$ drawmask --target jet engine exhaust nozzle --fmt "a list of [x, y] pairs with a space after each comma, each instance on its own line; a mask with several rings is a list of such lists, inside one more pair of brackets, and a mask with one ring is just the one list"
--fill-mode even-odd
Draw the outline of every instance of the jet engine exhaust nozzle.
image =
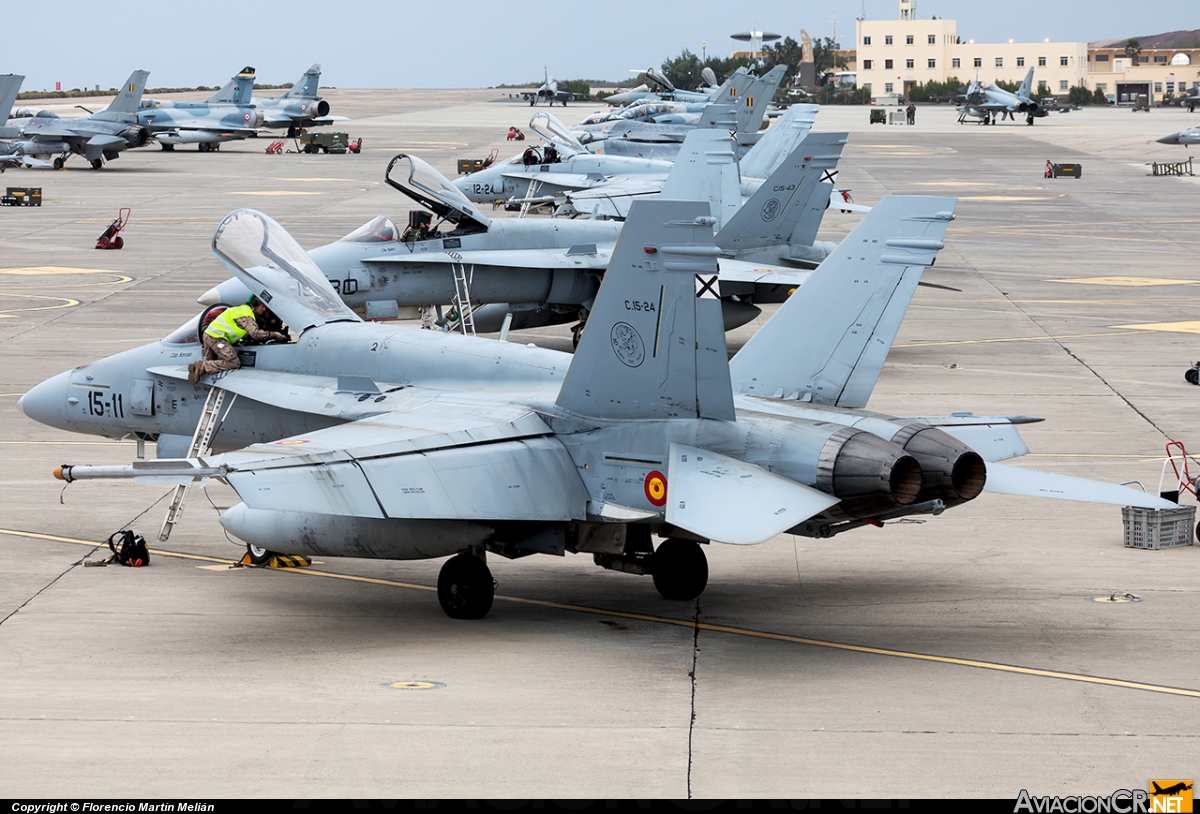
[[980, 455], [965, 444], [942, 430], [925, 424], [914, 423], [904, 427], [891, 440], [919, 462], [923, 475], [922, 489], [918, 499], [922, 501], [940, 499], [948, 506], [960, 504], [971, 500], [981, 494], [986, 482], [986, 464]]
[[923, 483], [922, 467], [917, 459], [896, 445], [866, 431], [845, 427], [832, 435], [822, 448], [817, 465], [817, 488], [839, 498], [842, 502], [835, 508], [852, 517], [867, 517], [915, 502], [921, 492]]

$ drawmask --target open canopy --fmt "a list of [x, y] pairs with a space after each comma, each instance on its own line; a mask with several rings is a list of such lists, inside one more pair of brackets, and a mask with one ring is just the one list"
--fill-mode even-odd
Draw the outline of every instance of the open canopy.
[[[411, 155], [402, 153], [395, 156], [389, 164], [384, 178], [388, 184], [432, 211], [441, 218], [471, 231], [487, 230], [491, 222], [444, 176], [423, 160]], [[394, 180], [393, 175], [402, 180]]]
[[227, 216], [214, 233], [212, 247], [214, 254], [261, 300], [286, 323], [302, 330], [329, 322], [346, 321], [361, 321], [340, 299], [316, 264], [282, 226], [263, 213], [250, 209], [239, 209]]

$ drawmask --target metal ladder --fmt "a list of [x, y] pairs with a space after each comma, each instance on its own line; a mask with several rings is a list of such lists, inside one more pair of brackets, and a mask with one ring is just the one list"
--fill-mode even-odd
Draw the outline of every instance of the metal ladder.
[[524, 218], [528, 212], [538, 191], [542, 185], [541, 179], [532, 179], [521, 208], [517, 217]]
[[[209, 453], [212, 439], [221, 423], [220, 413], [225, 400], [226, 390], [216, 387], [211, 387], [191, 442], [187, 457], [191, 459], [201, 458]], [[169, 507], [158, 536], [158, 542], [166, 542], [181, 517], [185, 500], [191, 481], [176, 486]], [[236, 399], [236, 393], [230, 401], [230, 409]]]
[[473, 279], [474, 266], [472, 263], [469, 273], [465, 264], [460, 263], [452, 265], [456, 293], [452, 303], [458, 315], [458, 327], [464, 335], [476, 336], [476, 331], [473, 316], [473, 308], [470, 296], [470, 284]]

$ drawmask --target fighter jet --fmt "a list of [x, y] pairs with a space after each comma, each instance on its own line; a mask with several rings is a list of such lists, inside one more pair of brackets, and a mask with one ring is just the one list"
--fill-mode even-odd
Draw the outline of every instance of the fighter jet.
[[[545, 206], [562, 204], [566, 193], [594, 190], [601, 201], [623, 183], [639, 190], [660, 191], [678, 157], [680, 145], [671, 143], [670, 158], [656, 158], [588, 153], [581, 149], [561, 122], [548, 113], [542, 112], [531, 117], [530, 128], [547, 142], [547, 148], [529, 147], [522, 153], [494, 164], [488, 168], [456, 179], [454, 185], [470, 200], [477, 203], [507, 201], [514, 209], [529, 201]], [[745, 177], [761, 180], [771, 174], [812, 128], [819, 105], [793, 105], [761, 138], [754, 146], [744, 152], [736, 145]], [[624, 218], [624, 213], [606, 205], [604, 214]], [[592, 208], [577, 205], [574, 211], [591, 213]], [[701, 128], [728, 132], [730, 128]]]
[[[244, 367], [187, 384], [187, 363], [200, 355], [198, 318], [165, 340], [68, 371], [33, 388], [17, 404], [28, 416], [53, 427], [109, 436], [135, 431], [163, 438], [197, 436], [197, 455], [120, 466], [61, 465], [55, 474], [65, 482], [113, 477], [182, 484], [218, 477], [243, 501], [221, 514], [220, 523], [260, 558], [270, 552], [393, 559], [448, 558], [438, 577], [438, 600], [449, 617], [471, 620], [488, 614], [495, 592], [486, 556], [589, 554], [600, 567], [649, 576], [666, 600], [692, 600], [706, 588], [709, 567], [701, 543], [758, 545], [783, 532], [823, 538], [908, 515], [938, 515], [987, 491], [1156, 508], [1175, 504], [1126, 487], [1012, 467], [998, 462], [1028, 452], [1016, 428], [1027, 416], [894, 417], [864, 410], [922, 271], [933, 262], [954, 209], [954, 198], [889, 198], [876, 207], [824, 265], [730, 361], [722, 329], [716, 247], [707, 203], [663, 199], [635, 202], [597, 296], [592, 321], [575, 355], [457, 335], [365, 324], [342, 304], [315, 264], [276, 222], [256, 210], [236, 210], [220, 224], [211, 244], [218, 259], [300, 334], [294, 343], [250, 349]], [[227, 393], [236, 397], [226, 413], [211, 407]]]
[[565, 107], [569, 101], [587, 101], [588, 96], [572, 92], [561, 86], [559, 81], [549, 75], [544, 67], [544, 83], [535, 90], [521, 93], [521, 96], [533, 106], [540, 100], [545, 100], [549, 106], [553, 106], [556, 101], [560, 102]]
[[1189, 113], [1194, 112], [1197, 107], [1200, 107], [1200, 83], [1193, 85], [1192, 95], [1181, 97], [1178, 102], [1183, 106], [1187, 108]]
[[1200, 126], [1195, 126], [1181, 131], [1158, 139], [1159, 143], [1178, 145], [1182, 145], [1186, 147], [1193, 145], [1200, 145]]
[[[315, 63], [302, 75], [301, 79], [282, 95], [276, 98], [253, 98], [250, 103], [263, 115], [263, 126], [272, 129], [287, 129], [289, 138], [295, 136], [298, 130], [317, 125], [329, 125], [346, 117], [330, 115], [330, 104], [319, 96], [321, 66]], [[235, 101], [224, 91], [221, 98], [209, 101]]]
[[[7, 122], [12, 107], [19, 93], [24, 76], [11, 75], [0, 75], [0, 119]], [[23, 154], [19, 145], [0, 142], [0, 174], [10, 166], [51, 166], [47, 163]], [[0, 140], [19, 136], [19, 128], [6, 126], [0, 127]]]
[[[606, 97], [604, 101], [612, 105], [626, 105], [649, 101], [664, 101], [698, 103], [702, 104], [715, 100], [720, 91], [715, 74], [709, 66], [702, 69], [702, 77], [708, 86], [695, 91], [677, 89], [659, 69], [652, 67], [643, 71], [634, 71], [645, 76], [657, 88], [653, 91], [645, 84], [627, 91], [619, 92]], [[740, 67], [736, 70], [743, 73], [746, 68]]]
[[17, 111], [8, 124], [19, 131], [19, 137], [12, 145], [22, 154], [28, 156], [55, 156], [53, 167], [60, 170], [71, 153], [84, 156], [95, 170], [102, 168], [105, 160], [113, 160], [125, 149], [144, 146], [150, 140], [150, 131], [139, 124], [137, 116], [138, 105], [149, 73], [141, 70], [134, 72], [107, 109], [76, 119], [63, 119], [53, 112]]
[[216, 150], [222, 142], [244, 139], [257, 134], [257, 129], [265, 125], [264, 113], [252, 103], [252, 93], [255, 77], [255, 69], [248, 66], [232, 78], [228, 84], [203, 103], [143, 99], [139, 106], [138, 120], [166, 150], [173, 150], [176, 145], [197, 144], [200, 152]]
[[996, 86], [974, 80], [967, 87], [965, 104], [958, 108], [960, 115], [958, 122], [963, 123], [968, 116], [977, 118], [984, 124], [995, 124], [1004, 115], [1013, 116], [1018, 113], [1025, 113], [1027, 125], [1033, 125], [1035, 118], [1048, 116], [1048, 112], [1031, 98], [1034, 69], [1030, 68], [1024, 80], [1016, 93], [1006, 91]]
[[[403, 236], [388, 216], [377, 217], [340, 241], [314, 249], [308, 253], [346, 303], [369, 318], [395, 318], [398, 308], [455, 302], [454, 313], [468, 311], [475, 331], [499, 332], [507, 319], [514, 330], [575, 322], [574, 336], [578, 339], [622, 226], [616, 220], [487, 218], [457, 192], [449, 181], [420, 158], [402, 153], [390, 163], [385, 182], [424, 208], [409, 214], [409, 226]], [[743, 207], [728, 142], [724, 146], [727, 162], [713, 163], [713, 154], [722, 148], [709, 140], [726, 135], [698, 130], [685, 145], [687, 153], [673, 169], [666, 194], [707, 200], [714, 215], [717, 245], [721, 247], [722, 307], [727, 330], [755, 319], [763, 303], [783, 301], [836, 246], [815, 239], [833, 187], [826, 179], [836, 164], [845, 142], [845, 134], [813, 134], [798, 147]], [[204, 305], [245, 301], [250, 292], [235, 278], [206, 292], [199, 300]], [[442, 320], [442, 326], [464, 328], [468, 323]]]

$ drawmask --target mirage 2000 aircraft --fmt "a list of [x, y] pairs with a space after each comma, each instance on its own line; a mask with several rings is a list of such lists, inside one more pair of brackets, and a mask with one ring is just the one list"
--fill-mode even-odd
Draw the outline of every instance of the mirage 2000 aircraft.
[[255, 79], [255, 69], [248, 66], [232, 78], [229, 83], [205, 102], [188, 102], [145, 99], [139, 104], [138, 121], [151, 131], [164, 150], [173, 150], [177, 145], [197, 144], [200, 152], [208, 152], [219, 148], [221, 143], [252, 137], [265, 122], [264, 114], [252, 102], [252, 92]]
[[[195, 435], [193, 456], [114, 466], [63, 465], [55, 473], [66, 482], [107, 477], [183, 485], [202, 478], [221, 478], [243, 501], [222, 513], [220, 522], [259, 558], [272, 552], [393, 559], [445, 558], [436, 589], [443, 610], [453, 618], [481, 618], [491, 609], [495, 585], [485, 556], [589, 554], [598, 566], [651, 577], [664, 599], [692, 600], [706, 587], [709, 566], [701, 543], [756, 545], [785, 532], [822, 538], [909, 515], [935, 515], [991, 492], [1157, 508], [1173, 503], [1126, 487], [999, 464], [1027, 452], [1016, 425], [1037, 419], [1009, 416], [896, 417], [864, 410], [923, 269], [933, 263], [956, 202], [951, 198], [894, 197], [882, 201], [817, 272], [730, 361], [719, 308], [717, 258], [708, 203], [660, 199], [635, 202], [598, 294], [591, 322], [575, 355], [472, 337], [366, 324], [342, 304], [316, 265], [273, 219], [253, 210], [236, 210], [219, 225], [212, 250], [244, 284], [300, 334], [295, 343], [251, 348], [244, 367], [188, 384], [188, 363], [201, 355], [199, 317], [165, 340], [76, 368], [35, 386], [17, 404], [31, 418], [62, 429], [108, 436], [137, 432], [159, 439], [159, 453], [180, 447], [163, 440]], [[219, 411], [225, 392], [237, 396], [224, 415]]]

